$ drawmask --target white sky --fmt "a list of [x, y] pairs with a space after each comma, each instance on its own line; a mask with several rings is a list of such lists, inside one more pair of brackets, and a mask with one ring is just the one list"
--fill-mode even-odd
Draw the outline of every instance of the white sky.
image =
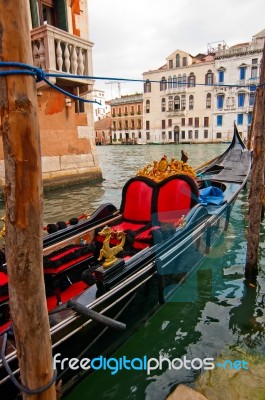
[[[264, 0], [225, 0], [219, 1], [209, 0], [88, 0], [89, 11], [90, 39], [94, 43], [93, 52], [93, 75], [102, 77], [142, 79], [142, 72], [158, 68], [164, 64], [168, 56], [177, 49], [183, 50], [193, 55], [207, 52], [207, 44], [218, 41], [225, 41], [229, 47], [238, 43], [251, 41], [253, 35], [265, 29]], [[118, 84], [106, 85], [107, 78], [100, 81], [97, 79], [95, 87], [105, 90], [107, 99], [111, 97], [118, 97]], [[129, 94], [142, 91], [142, 83], [121, 83], [121, 94]]]

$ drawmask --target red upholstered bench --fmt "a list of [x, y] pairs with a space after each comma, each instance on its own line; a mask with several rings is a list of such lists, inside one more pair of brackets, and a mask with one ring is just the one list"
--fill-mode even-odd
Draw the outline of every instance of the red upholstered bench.
[[174, 229], [177, 227], [183, 215], [185, 216], [193, 206], [198, 203], [199, 190], [196, 182], [192, 177], [182, 174], [171, 176], [156, 184], [154, 199], [155, 206], [154, 209], [155, 211], [152, 220], [153, 226], [135, 236], [134, 248], [144, 248], [146, 243], [152, 243], [154, 231], [157, 231], [162, 225], [170, 225]]
[[[134, 231], [134, 236], [133, 247], [136, 249], [142, 249], [153, 244], [153, 232], [159, 230], [162, 224], [171, 224], [173, 229], [177, 226], [182, 216], [187, 214], [190, 209], [198, 202], [198, 187], [196, 181], [190, 176], [183, 174], [171, 176], [158, 183], [147, 177], [135, 177], [129, 180], [125, 185], [122, 192], [122, 201], [120, 209], [122, 214], [122, 219], [120, 223], [112, 226], [114, 231]], [[109, 242], [112, 244], [117, 244], [117, 240], [114, 238]], [[102, 243], [103, 238], [98, 235], [97, 240]]]
[[[141, 230], [151, 226], [152, 216], [155, 210], [154, 195], [154, 190], [156, 187], [156, 183], [149, 178], [141, 177], [134, 177], [127, 182], [123, 188], [122, 193], [122, 199], [120, 209], [122, 215], [121, 222], [111, 227], [115, 231], [135, 232], [135, 236]], [[97, 234], [97, 241], [101, 242], [105, 239]], [[109, 242], [116, 245], [118, 241], [114, 238]]]

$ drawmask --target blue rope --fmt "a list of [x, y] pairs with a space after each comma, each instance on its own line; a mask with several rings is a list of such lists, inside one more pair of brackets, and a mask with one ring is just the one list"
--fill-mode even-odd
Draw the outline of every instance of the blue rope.
[[[80, 97], [72, 94], [68, 92], [54, 84], [53, 84], [46, 78], [53, 77], [58, 77], [56, 78], [64, 77], [77, 78], [97, 80], [105, 80], [116, 81], [131, 82], [154, 83], [161, 83], [165, 82], [168, 86], [168, 81], [143, 79], [122, 78], [112, 77], [103, 77], [83, 75], [79, 75], [63, 73], [47, 73], [40, 68], [32, 66], [27, 64], [16, 62], [0, 62], [0, 67], [17, 67], [24, 68], [24, 70], [0, 71], [0, 76], [3, 76], [21, 74], [35, 76], [37, 82], [44, 81], [50, 86], [64, 94], [76, 100], [79, 100], [84, 102], [101, 104], [102, 103], [95, 100], [87, 100]], [[256, 89], [265, 85], [263, 84], [256, 85], [254, 84], [243, 85], [233, 84], [216, 84], [194, 83], [194, 86], [206, 86], [213, 87], [211, 86], [219, 87], [256, 88]], [[181, 83], [177, 85], [183, 87], [188, 85], [188, 83]], [[174, 81], [170, 81], [173, 89]]]
[[[57, 74], [50, 74], [41, 69], [24, 63], [14, 62], [0, 62], [0, 68], [7, 67], [20, 67], [25, 69], [20, 70], [16, 70], [6, 71], [7, 70], [0, 71], [0, 76], [17, 75], [28, 75], [36, 77], [36, 83], [43, 81], [56, 90], [64, 94], [73, 99], [88, 103], [95, 103], [101, 105], [101, 102], [94, 100], [88, 100], [75, 95], [69, 92], [50, 82], [47, 78]], [[58, 77], [64, 77], [87, 78], [82, 76], [67, 74], [58, 74]]]

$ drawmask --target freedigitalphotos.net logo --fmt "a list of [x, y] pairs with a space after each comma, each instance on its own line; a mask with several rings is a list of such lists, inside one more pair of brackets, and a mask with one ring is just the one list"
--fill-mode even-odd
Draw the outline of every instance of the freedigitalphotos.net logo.
[[241, 369], [248, 370], [248, 362], [244, 360], [233, 360], [227, 359], [222, 362], [214, 363], [214, 358], [197, 358], [189, 359], [185, 356], [181, 358], [175, 358], [171, 360], [167, 357], [161, 356], [157, 358], [148, 358], [147, 356], [137, 357], [130, 359], [125, 356], [117, 358], [112, 357], [108, 358], [101, 356], [92, 359], [86, 358], [79, 359], [77, 358], [62, 358], [60, 352], [54, 355], [53, 364], [53, 368], [57, 370], [57, 366], [62, 370], [69, 368], [73, 370], [99, 370], [110, 371], [111, 375], [115, 375], [119, 372], [124, 370], [133, 371], [146, 371], [148, 376], [153, 371], [168, 369], [171, 370], [180, 370], [184, 368], [188, 370], [211, 370], [215, 368], [221, 368], [224, 370], [228, 369], [241, 370]]

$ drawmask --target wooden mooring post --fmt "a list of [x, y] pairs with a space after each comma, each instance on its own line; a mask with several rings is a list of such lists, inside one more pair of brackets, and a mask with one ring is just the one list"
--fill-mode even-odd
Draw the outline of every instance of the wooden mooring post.
[[[40, 140], [37, 110], [36, 86], [34, 77], [25, 75], [12, 75], [0, 78], [0, 119], [4, 153], [6, 186], [5, 187], [6, 209], [6, 235], [5, 242], [9, 281], [10, 308], [19, 362], [21, 382], [26, 387], [30, 389], [37, 389], [47, 384], [53, 378], [52, 356], [49, 323], [46, 304], [42, 262], [42, 252], [43, 218]], [[0, 0], [0, 61], [20, 62], [32, 65], [32, 60], [29, 15], [29, 2], [24, 0]], [[33, 400], [56, 400], [55, 383], [50, 388], [39, 394], [29, 395], [23, 393], [23, 398]]]
[[252, 130], [254, 134], [253, 153], [253, 160], [249, 199], [249, 225], [247, 237], [247, 254], [245, 272], [245, 277], [248, 279], [255, 278], [258, 273], [258, 255], [259, 249], [260, 229], [262, 210], [262, 204], [265, 194], [264, 187], [265, 157], [265, 43], [264, 45], [260, 81], [260, 85], [257, 89], [255, 99], [255, 109]]

